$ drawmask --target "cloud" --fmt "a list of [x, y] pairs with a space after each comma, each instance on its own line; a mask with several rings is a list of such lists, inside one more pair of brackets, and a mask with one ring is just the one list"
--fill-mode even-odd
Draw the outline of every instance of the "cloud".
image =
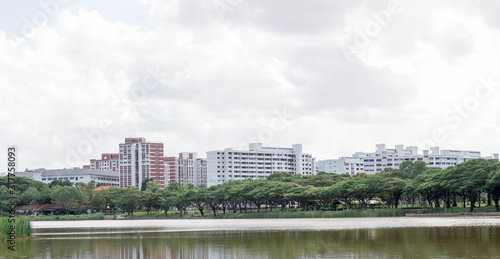
[[[15, 37], [16, 31], [0, 30], [0, 87], [4, 99], [0, 105], [1, 145], [16, 144], [23, 149], [21, 163], [23, 168], [80, 166], [103, 152], [117, 152], [118, 144], [126, 137], [140, 136], [165, 142], [167, 156], [186, 151], [196, 151], [202, 158], [206, 151], [262, 140], [267, 145], [289, 146], [294, 143], [304, 143], [305, 151], [322, 158], [332, 158], [371, 148], [377, 143], [414, 145], [436, 128], [447, 123], [443, 119], [445, 113], [474, 92], [481, 76], [500, 81], [498, 72], [499, 42], [497, 20], [492, 12], [494, 1], [474, 5], [466, 1], [455, 2], [401, 1], [401, 12], [392, 14], [389, 22], [369, 37], [369, 43], [347, 59], [342, 44], [355, 45], [360, 33], [366, 33], [367, 24], [379, 22], [376, 17], [388, 9], [388, 1], [363, 2], [283, 1], [180, 1], [139, 0], [140, 8], [132, 3], [115, 15], [111, 7], [99, 3], [62, 6], [47, 22], [33, 28], [30, 34]], [[452, 145], [454, 139], [469, 149], [468, 141], [487, 154], [496, 150], [480, 141], [488, 137], [495, 138], [495, 129], [482, 122], [498, 118], [499, 109], [495, 104], [499, 98], [498, 90], [481, 102], [481, 107], [456, 130], [442, 146]], [[272, 131], [272, 138], [267, 131], [275, 121], [284, 118], [275, 111], [286, 112], [287, 127]], [[68, 152], [78, 152], [79, 161], [68, 161]], [[225, 9], [217, 9], [220, 3], [226, 4]], [[85, 143], [91, 143], [90, 150], [85, 149]]]

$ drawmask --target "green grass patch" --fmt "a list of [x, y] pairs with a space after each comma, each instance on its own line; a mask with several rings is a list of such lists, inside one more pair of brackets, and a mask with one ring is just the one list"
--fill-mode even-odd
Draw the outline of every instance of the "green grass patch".
[[95, 214], [90, 214], [70, 215], [45, 215], [33, 216], [29, 218], [33, 221], [55, 221], [59, 220], [63, 221], [80, 220], [103, 220], [104, 218], [104, 214], [102, 213], [93, 213]]
[[30, 219], [27, 217], [22, 216], [18, 216], [14, 218], [11, 218], [15, 220], [14, 224], [10, 222], [8, 217], [4, 217], [0, 218], [0, 240], [5, 240], [9, 239], [9, 233], [11, 230], [11, 226], [14, 225], [16, 234], [15, 233], [16, 238], [22, 238], [26, 237], [31, 236], [32, 232], [32, 230], [30, 224]]

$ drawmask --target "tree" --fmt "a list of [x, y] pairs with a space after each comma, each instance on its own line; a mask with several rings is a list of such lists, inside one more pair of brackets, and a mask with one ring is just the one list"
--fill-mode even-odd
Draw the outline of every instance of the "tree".
[[117, 208], [120, 197], [122, 194], [122, 189], [120, 189], [116, 187], [110, 187], [110, 188], [103, 190], [102, 190], [98, 192], [103, 192], [103, 196], [105, 200], [106, 206], [107, 208], [109, 205], [109, 209], [111, 210], [111, 213], [115, 213]]
[[52, 197], [56, 203], [60, 204], [67, 213], [68, 215], [69, 213], [69, 209], [76, 205], [77, 204], [83, 201], [84, 197], [84, 196], [81, 191], [80, 192], [77, 188], [70, 186], [65, 186], [57, 189], [52, 193]]
[[409, 161], [405, 161], [400, 164], [399, 169], [395, 170], [394, 175], [394, 176], [399, 177], [403, 179], [413, 179], [417, 176], [423, 173], [427, 168], [426, 163], [423, 161], [419, 161], [413, 162], [415, 161], [407, 160]]
[[84, 200], [89, 203], [93, 196], [93, 191], [95, 188], [95, 183], [96, 182], [92, 181], [88, 183], [87, 184], [82, 182], [77, 182], [74, 184], [75, 188], [79, 189], [84, 195]]
[[[8, 187], [4, 185], [0, 185], [0, 212], [5, 212], [10, 210], [9, 203], [11, 196]], [[5, 178], [7, 177], [2, 177]]]
[[141, 189], [139, 190], [144, 191], [145, 191], [147, 187], [148, 182], [150, 182], [155, 181], [151, 178], [144, 178], [141, 184]]
[[163, 189], [161, 189], [158, 191], [153, 194], [155, 194], [155, 198], [158, 200], [159, 208], [163, 209], [165, 214], [165, 217], [168, 217], [168, 212], [171, 208], [175, 207], [177, 199], [179, 195], [176, 191], [170, 190], [167, 188]]
[[73, 186], [73, 182], [72, 184], [69, 180], [64, 180], [64, 181], [59, 179], [55, 179], [50, 183], [48, 184], [49, 188], [53, 189], [61, 187], [66, 187]]
[[98, 191], [96, 192], [95, 192], [90, 200], [90, 204], [93, 206], [91, 207], [97, 211], [102, 211], [106, 209], [106, 200], [104, 196], [104, 191]]
[[264, 189], [266, 182], [262, 180], [256, 180], [250, 182], [245, 186], [244, 190], [246, 194], [247, 200], [257, 207], [257, 212], [260, 212], [260, 208], [262, 204], [265, 204], [266, 200]]
[[121, 189], [120, 190], [120, 196], [118, 199], [117, 204], [122, 210], [126, 212], [133, 217], [134, 216], [133, 214], [136, 209], [141, 205], [141, 193], [137, 187], [133, 186], [128, 186], [127, 188]]
[[383, 192], [389, 197], [385, 200], [393, 204], [395, 208], [397, 208], [399, 203], [400, 198], [402, 195], [404, 191], [404, 187], [406, 186], [407, 182], [399, 177], [394, 177], [390, 176], [384, 178], [384, 182], [382, 188]]
[[215, 218], [216, 216], [216, 211], [225, 201], [225, 197], [224, 199], [225, 193], [225, 186], [223, 185], [215, 185], [217, 186], [212, 186], [207, 189], [206, 203], [213, 212]]
[[331, 186], [340, 181], [345, 180], [343, 176], [338, 174], [328, 174], [324, 173], [326, 174], [320, 174], [311, 176], [311, 177], [295, 180], [295, 182], [301, 185], [305, 186], [309, 185], [317, 187], [327, 187]]
[[186, 194], [186, 197], [194, 207], [198, 209], [202, 217], [203, 215], [204, 217], [204, 208], [206, 205], [206, 197], [208, 194], [208, 192], [206, 188], [201, 188], [197, 187], [197, 188], [189, 190]]
[[146, 188], [145, 190], [141, 192], [141, 199], [142, 205], [146, 208], [147, 214], [148, 215], [150, 214], [151, 209], [156, 209], [160, 207], [159, 200], [158, 200], [156, 195], [155, 194], [159, 189], [160, 191], [160, 187], [159, 183], [152, 181], [147, 181], [146, 184]]
[[487, 181], [486, 186], [487, 189], [490, 190], [492, 195], [496, 210], [499, 211], [500, 188], [500, 170], [498, 170], [498, 171], [490, 173], [489, 178]]
[[291, 173], [287, 172], [276, 172], [270, 175], [266, 178], [269, 181], [277, 181], [286, 182], [290, 182], [294, 181], [294, 178], [293, 178]]
[[18, 205], [22, 205], [37, 204], [40, 202], [41, 196], [40, 192], [35, 188], [36, 187], [31, 186], [29, 188], [22, 193], [21, 194], [19, 197], [18, 201]]
[[473, 159], [460, 164], [459, 164], [450, 172], [454, 174], [453, 178], [449, 184], [453, 189], [467, 197], [471, 204], [470, 211], [472, 212], [475, 206], [475, 202], [477, 201], [480, 194], [486, 190], [486, 182], [488, 178], [488, 162], [484, 159]]
[[351, 201], [351, 200], [354, 196], [355, 189], [354, 188], [354, 184], [353, 178], [352, 178], [345, 181], [342, 181], [337, 183], [333, 186], [334, 196], [338, 198], [344, 203], [345, 209], [349, 210], [349, 205]]
[[351, 179], [353, 182], [353, 193], [354, 197], [358, 199], [363, 205], [365, 210], [368, 208], [368, 202], [374, 198], [382, 192], [383, 178], [379, 175], [362, 175], [360, 176], [356, 176]]
[[430, 212], [432, 213], [433, 204], [440, 196], [443, 190], [440, 184], [440, 178], [435, 176], [443, 170], [439, 168], [430, 168], [425, 171], [414, 178], [410, 182], [405, 188], [407, 192], [421, 195], [428, 203], [430, 207]]
[[313, 199], [318, 200], [324, 210], [328, 211], [330, 208], [332, 201], [334, 197], [334, 190], [331, 186], [329, 187], [311, 187], [305, 190], [306, 191], [306, 195]]

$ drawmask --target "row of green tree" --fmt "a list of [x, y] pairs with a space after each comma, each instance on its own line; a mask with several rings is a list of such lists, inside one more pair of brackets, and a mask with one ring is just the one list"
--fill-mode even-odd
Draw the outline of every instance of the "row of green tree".
[[[78, 183], [72, 186], [71, 182], [57, 180], [48, 185], [28, 179], [17, 177], [16, 194], [18, 205], [54, 203], [59, 203], [66, 209], [81, 201], [90, 203], [95, 210], [112, 212], [123, 211], [133, 215], [134, 211], [144, 208], [148, 213], [153, 210], [161, 210], [166, 213], [174, 208], [182, 214], [190, 206], [196, 208], [203, 216], [210, 209], [215, 217], [218, 210], [235, 212], [253, 210], [259, 211], [263, 208], [270, 210], [276, 209], [299, 208], [303, 210], [325, 210], [350, 209], [354, 206], [365, 209], [369, 208], [370, 201], [379, 200], [384, 204], [397, 208], [401, 201], [410, 204], [423, 201], [429, 205], [431, 210], [436, 206], [443, 206], [445, 211], [452, 206], [457, 206], [457, 201], [462, 202], [464, 207], [470, 202], [470, 210], [473, 211], [477, 202], [484, 199], [499, 210], [500, 187], [500, 162], [495, 160], [474, 159], [446, 169], [428, 168], [423, 161], [404, 161], [397, 170], [387, 170], [373, 175], [359, 174], [351, 177], [344, 175], [320, 173], [312, 176], [293, 176], [287, 173], [275, 173], [263, 179], [239, 181], [232, 181], [208, 188], [191, 186], [182, 186], [175, 182], [162, 189], [159, 184], [147, 178], [142, 184], [141, 189], [135, 187], [121, 188], [111, 188], [95, 192], [93, 183], [86, 184]], [[5, 210], [8, 193], [5, 177], [0, 179], [0, 210]]]

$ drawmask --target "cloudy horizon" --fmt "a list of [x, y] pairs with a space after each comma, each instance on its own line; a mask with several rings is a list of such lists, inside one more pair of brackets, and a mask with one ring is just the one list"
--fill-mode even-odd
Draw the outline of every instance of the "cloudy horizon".
[[212, 1], [174, 0], [72, 1], [60, 0], [0, 2], [0, 87], [3, 100], [0, 104], [0, 146], [4, 147], [0, 161], [0, 173], [7, 170], [7, 146], [13, 144], [19, 147], [18, 169], [80, 167], [103, 153], [118, 153], [118, 144], [128, 137], [144, 137], [150, 141], [162, 141], [165, 146], [165, 156], [173, 156], [181, 152], [197, 152], [199, 157], [206, 157], [205, 152], [227, 148], [247, 149], [250, 142], [262, 142], [264, 146], [290, 147], [294, 144], [303, 144], [303, 150], [320, 160], [352, 155], [356, 151], [374, 152], [376, 144], [385, 143], [389, 149], [398, 144], [419, 147], [419, 153], [433, 145], [441, 148], [481, 151], [482, 157], [500, 152], [499, 102], [500, 98], [500, 18], [495, 11], [500, 9], [500, 3], [492, 0], [479, 2], [467, 1], [312, 1], [216, 0]]

